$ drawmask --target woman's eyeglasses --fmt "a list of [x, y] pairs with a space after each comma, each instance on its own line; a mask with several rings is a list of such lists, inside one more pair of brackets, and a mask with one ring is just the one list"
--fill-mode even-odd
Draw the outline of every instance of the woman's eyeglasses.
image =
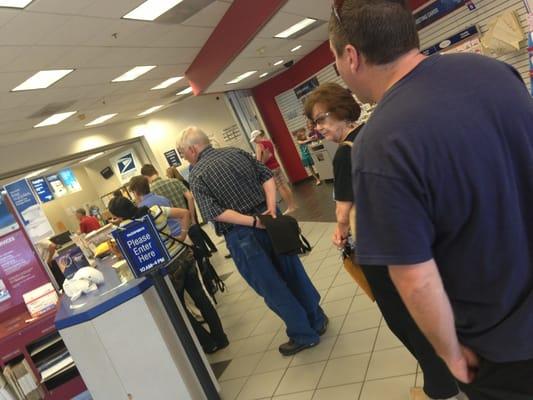
[[320, 114], [313, 120], [312, 121], [313, 124], [316, 128], [316, 126], [324, 124], [327, 119], [330, 115], [329, 111], [325, 113]]

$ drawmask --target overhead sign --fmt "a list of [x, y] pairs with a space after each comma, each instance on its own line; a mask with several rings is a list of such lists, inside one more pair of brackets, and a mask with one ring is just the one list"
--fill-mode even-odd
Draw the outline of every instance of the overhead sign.
[[[11, 213], [6, 202], [6, 198], [2, 195], [0, 195], [0, 237], [4, 235], [19, 229], [19, 225], [14, 217]], [[1, 287], [0, 290], [1, 292]]]
[[417, 29], [419, 30], [433, 23], [461, 7], [468, 1], [466, 0], [436, 0], [432, 1], [429, 1], [427, 5], [424, 6], [414, 13], [414, 16]]
[[112, 234], [118, 245], [134, 276], [138, 278], [146, 275], [167, 265], [170, 260], [170, 257], [150, 216], [146, 216], [139, 220], [133, 221], [125, 226], [115, 230]]
[[68, 194], [68, 190], [66, 188], [57, 173], [46, 177], [46, 179], [50, 185], [53, 191], [55, 199], [56, 198], [62, 197]]
[[478, 28], [475, 26], [471, 26], [465, 30], [447, 38], [439, 43], [432, 46], [422, 51], [422, 54], [429, 56], [436, 53], [443, 51], [454, 46], [463, 41], [471, 38], [479, 34]]
[[139, 172], [140, 164], [136, 155], [133, 149], [131, 149], [126, 151], [119, 154], [111, 159], [111, 164], [114, 169], [116, 174], [119, 178], [122, 183], [127, 183], [131, 177], [136, 176]]
[[315, 77], [311, 79], [300, 85], [294, 89], [295, 94], [298, 99], [299, 99], [304, 96], [305, 96], [311, 92], [316, 88], [319, 86], [319, 82], [317, 78]]
[[39, 177], [41, 178], [32, 179], [31, 184], [40, 201], [43, 203], [45, 203], [53, 200], [54, 198], [52, 191], [49, 186], [47, 181], [43, 177]]
[[164, 155], [170, 167], [175, 166], [177, 167], [182, 165], [181, 161], [175, 149], [174, 149], [164, 152]]
[[69, 193], [72, 193], [77, 192], [82, 190], [81, 186], [78, 181], [76, 177], [71, 169], [66, 169], [59, 171], [59, 174], [60, 178], [64, 185], [67, 189]]

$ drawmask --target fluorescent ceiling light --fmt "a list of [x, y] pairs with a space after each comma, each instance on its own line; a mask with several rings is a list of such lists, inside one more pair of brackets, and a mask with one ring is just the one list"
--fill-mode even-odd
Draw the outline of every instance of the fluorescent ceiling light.
[[58, 124], [65, 120], [71, 116], [77, 113], [77, 111], [71, 111], [73, 112], [68, 112], [55, 114], [53, 115], [36, 125], [33, 127], [35, 128], [54, 125]]
[[79, 162], [80, 164], [86, 162], [87, 162], [99, 157], [105, 153], [103, 152], [99, 152], [99, 153], [91, 155], [85, 158]]
[[156, 86], [150, 89], [153, 90], [158, 90], [167, 88], [172, 85], [184, 78], [181, 76], [177, 76], [179, 77], [173, 77], [168, 79]]
[[283, 63], [284, 61], [285, 60], [280, 60], [276, 62], [272, 65], [277, 66]]
[[97, 118], [85, 125], [86, 126], [92, 126], [96, 125], [101, 124], [111, 119], [117, 115], [119, 113], [112, 113], [114, 114], [109, 114], [101, 116]]
[[259, 78], [263, 78], [267, 76], [268, 74], [268, 72], [264, 72], [266, 73], [262, 73], [260, 76], [259, 74]]
[[159, 105], [150, 108], [144, 111], [137, 115], [140, 116], [144, 116], [152, 113], [155, 112], [164, 107], [164, 105]]
[[192, 93], [193, 90], [192, 87], [188, 86], [190, 87], [188, 87], [177, 93], [177, 95], [183, 95]]
[[306, 18], [293, 25], [287, 29], [275, 35], [276, 38], [287, 38], [304, 29], [318, 20], [310, 18]]
[[23, 178], [28, 179], [29, 179], [42, 174], [50, 169], [50, 167], [42, 169], [41, 169], [37, 171], [30, 173]]
[[112, 80], [112, 82], [118, 82], [131, 81], [137, 79], [137, 78], [153, 69], [157, 67], [155, 66], [137, 66], [128, 71], [122, 75]]
[[290, 50], [292, 52], [294, 52], [300, 49], [301, 47], [302, 49], [302, 45], [299, 45], [295, 47]]
[[154, 20], [166, 12], [182, 2], [184, 0], [147, 0], [139, 6], [122, 17], [126, 19], [130, 19], [150, 21]]
[[238, 76], [232, 80], [227, 82], [226, 84], [234, 84], [238, 83], [243, 80], [247, 78], [256, 73], [258, 72], [256, 71], [249, 71], [247, 72], [242, 74]]
[[25, 81], [13, 89], [11, 91], [17, 91], [32, 90], [48, 88], [50, 86], [67, 75], [74, 71], [73, 69], [67, 69], [63, 70], [49, 70], [41, 71], [35, 74]]
[[20, 8], [24, 8], [32, 2], [34, 0], [1, 0], [0, 3], [0, 7]]

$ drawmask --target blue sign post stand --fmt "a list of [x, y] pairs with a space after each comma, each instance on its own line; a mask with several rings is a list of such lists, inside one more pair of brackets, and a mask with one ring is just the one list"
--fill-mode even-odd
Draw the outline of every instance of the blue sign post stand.
[[172, 262], [168, 253], [150, 216], [146, 216], [141, 219], [132, 222], [114, 231], [113, 235], [125, 259], [136, 278], [147, 276], [153, 281], [154, 286], [179, 339], [183, 345], [186, 354], [208, 400], [221, 400], [215, 386], [183, 318], [177, 307], [173, 296], [165, 280], [162, 270]]

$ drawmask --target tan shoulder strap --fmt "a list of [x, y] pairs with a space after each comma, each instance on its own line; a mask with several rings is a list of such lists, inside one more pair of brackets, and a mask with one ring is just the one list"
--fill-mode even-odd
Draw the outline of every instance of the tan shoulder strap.
[[344, 146], [349, 146], [351, 149], [353, 146], [353, 142], [349, 141], [345, 141], [343, 142], [339, 145]]

